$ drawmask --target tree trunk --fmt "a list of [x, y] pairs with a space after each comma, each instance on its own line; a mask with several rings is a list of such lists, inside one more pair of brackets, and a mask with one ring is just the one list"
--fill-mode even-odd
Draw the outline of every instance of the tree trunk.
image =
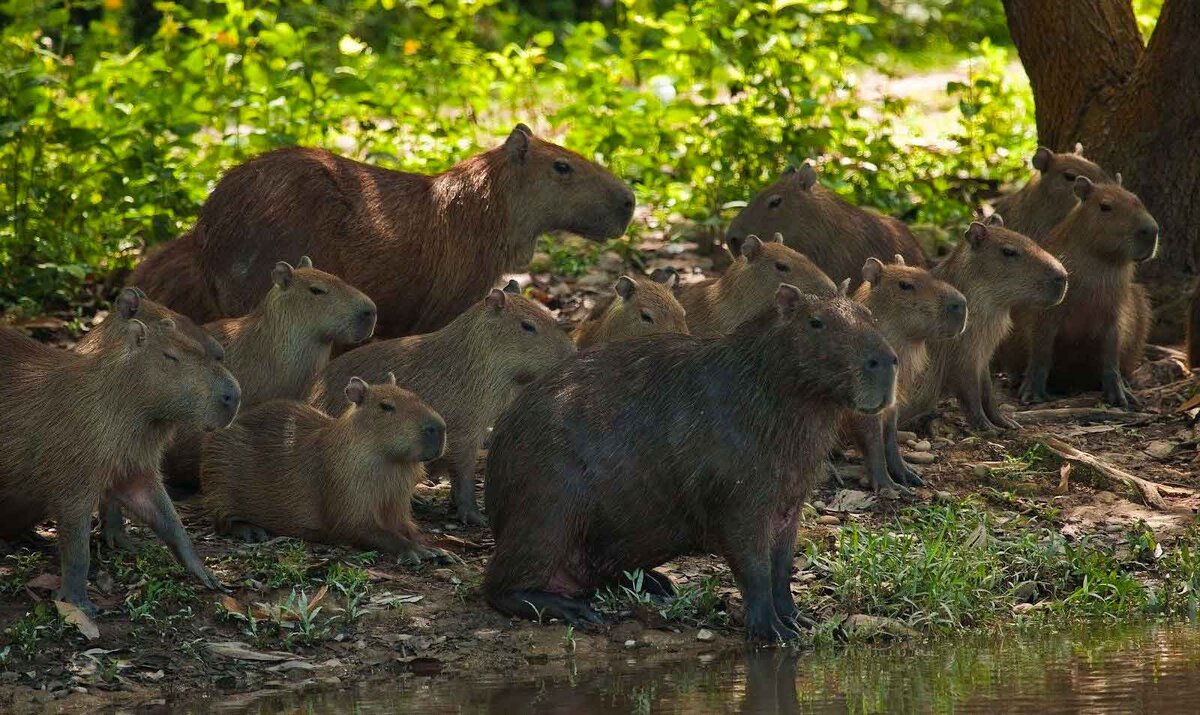
[[1122, 172], [1125, 185], [1140, 196], [1161, 227], [1159, 257], [1140, 266], [1138, 274], [1149, 290], [1156, 310], [1153, 340], [1178, 341], [1182, 336], [1191, 276], [1200, 271], [1200, 91], [1200, 3], [1196, 0], [1166, 0], [1148, 46], [1143, 45], [1129, 0], [1004, 0], [1010, 31], [1033, 88], [1040, 143], [1061, 152], [1082, 141], [1086, 155], [1111, 172]]

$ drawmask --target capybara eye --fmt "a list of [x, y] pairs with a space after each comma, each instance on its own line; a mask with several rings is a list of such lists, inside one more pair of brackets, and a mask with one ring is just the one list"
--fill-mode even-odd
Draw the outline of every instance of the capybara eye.
[[786, 263], [780, 262], [776, 262], [775, 267], [779, 272], [786, 273], [790, 272], [790, 267]]
[[1101, 202], [1100, 207], [1101, 211], [1105, 212], [1109, 212], [1113, 210], [1112, 204], [1107, 202]]
[[521, 320], [521, 326], [524, 331], [533, 334], [537, 334], [537, 328], [535, 324], [530, 321], [526, 320]]
[[648, 311], [643, 310], [641, 313], [641, 319], [644, 323], [651, 324], [654, 322], [653, 317]]
[[393, 404], [386, 402], [382, 402], [378, 404], [380, 408], [383, 412], [395, 412], [395, 407]]
[[814, 329], [822, 329], [825, 325], [824, 321], [818, 317], [814, 316], [809, 318], [809, 325]]
[[906, 291], [911, 291], [915, 289], [915, 285], [910, 282], [904, 281], [900, 281], [899, 284], [900, 289]]
[[1064, 172], [1063, 176], [1066, 181], [1073, 183], [1077, 178], [1077, 174], [1072, 172]]
[[1010, 258], [1014, 258], [1018, 256], [1020, 252], [1016, 249], [1011, 247], [1004, 247], [1002, 250], [1003, 256]]
[[310, 292], [315, 295], [324, 295], [328, 293], [327, 289], [323, 287], [314, 285], [309, 288]]
[[554, 169], [560, 174], [565, 175], [571, 173], [573, 170], [572, 166], [566, 161], [561, 159], [554, 162]]
[[768, 203], [768, 208], [773, 209], [778, 207], [782, 202], [782, 196], [776, 195], [771, 197]]
[[179, 362], [178, 356], [168, 352], [163, 352], [162, 355], [172, 362]]

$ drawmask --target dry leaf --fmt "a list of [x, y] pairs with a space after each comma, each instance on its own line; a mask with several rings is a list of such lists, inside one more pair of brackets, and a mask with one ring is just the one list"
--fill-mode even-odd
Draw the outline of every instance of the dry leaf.
[[60, 617], [65, 621], [73, 625], [89, 640], [95, 640], [99, 638], [99, 629], [92, 619], [77, 606], [63, 601], [55, 600], [54, 604]]
[[252, 650], [243, 642], [212, 642], [205, 645], [206, 649], [211, 653], [239, 660], [245, 660], [263, 662], [279, 662], [295, 660], [296, 656], [292, 654], [277, 652], [265, 652]]
[[50, 573], [43, 573], [38, 576], [28, 581], [25, 585], [29, 588], [48, 590], [57, 590], [60, 586], [61, 580], [59, 575]]
[[1072, 471], [1073, 465], [1069, 462], [1064, 462], [1060, 467], [1060, 480], [1055, 492], [1057, 495], [1064, 495], [1068, 493], [1069, 487], [1069, 477]]

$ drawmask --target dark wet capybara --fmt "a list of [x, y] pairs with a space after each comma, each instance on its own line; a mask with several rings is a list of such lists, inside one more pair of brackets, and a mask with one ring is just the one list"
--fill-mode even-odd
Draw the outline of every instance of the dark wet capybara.
[[853, 289], [861, 282], [861, 268], [867, 258], [874, 257], [882, 261], [890, 261], [894, 255], [902, 255], [909, 266], [926, 267], [927, 261], [918, 241], [901, 221], [853, 205], [819, 184], [814, 167], [807, 163], [797, 169], [791, 166], [778, 181], [755, 196], [731, 223], [725, 238], [734, 255], [738, 255], [742, 241], [747, 235], [769, 236], [781, 232], [785, 244], [806, 256], [838, 284], [849, 277]]
[[1042, 245], [1050, 232], [1079, 202], [1073, 188], [1076, 178], [1083, 175], [1095, 183], [1109, 183], [1114, 180], [1099, 166], [1084, 157], [1082, 145], [1077, 143], [1073, 152], [1056, 153], [1045, 147], [1038, 147], [1032, 159], [1032, 165], [1039, 173], [1033, 177], [1019, 190], [996, 200], [994, 205], [997, 213], [1001, 214], [1008, 228], [1029, 237]]
[[269, 289], [270, 268], [279, 257], [309, 255], [315, 263], [370, 295], [379, 308], [378, 336], [394, 337], [441, 328], [482, 297], [504, 272], [526, 269], [537, 237], [561, 229], [598, 241], [622, 235], [635, 208], [633, 192], [610, 172], [576, 153], [537, 138], [523, 125], [517, 125], [502, 145], [468, 159], [437, 175], [397, 172], [351, 160], [320, 149], [290, 148], [268, 152], [229, 171], [216, 185], [191, 231], [150, 253], [134, 273], [132, 280], [154, 298], [200, 322], [247, 314]]
[[487, 601], [500, 612], [527, 617], [555, 617], [577, 624], [599, 619], [586, 601], [596, 588], [618, 581], [624, 572], [652, 568], [683, 554], [719, 553], [728, 560], [745, 600], [747, 636], [754, 641], [790, 640], [798, 636], [790, 583], [800, 507], [823, 468], [835, 438], [840, 409], [877, 413], [895, 400], [896, 357], [862, 306], [842, 296], [816, 297], [784, 284], [777, 289], [777, 306], [725, 337], [666, 335], [632, 339], [581, 352], [524, 390], [497, 423], [487, 463], [486, 503], [497, 545], [483, 583]]
[[411, 562], [446, 556], [444, 551], [426, 546], [411, 515], [412, 491], [425, 474], [423, 463], [440, 457], [445, 447], [445, 424], [439, 415], [416, 395], [397, 386], [391, 374], [383, 384], [369, 385], [355, 377], [343, 389], [350, 408], [334, 419], [305, 403], [292, 400], [273, 400], [243, 412], [232, 426], [204, 440], [202, 468], [204, 502], [220, 532], [263, 541], [271, 536], [291, 536], [324, 543], [343, 544], [381, 551]]
[[62, 571], [60, 599], [95, 613], [87, 592], [91, 516], [102, 496], [113, 500], [148, 524], [171, 549], [179, 561], [205, 585], [215, 589], [220, 585], [197, 556], [161, 482], [158, 465], [174, 429], [193, 426], [224, 427], [236, 416], [241, 394], [234, 377], [195, 341], [175, 329], [170, 319], [151, 327], [135, 319], [125, 322], [126, 341], [120, 345], [109, 342], [83, 355], [47, 347], [10, 328], [0, 328], [0, 455], [0, 535], [24, 532], [46, 517], [56, 520]]
[[671, 291], [678, 283], [678, 275], [672, 271], [657, 271], [650, 278], [621, 275], [614, 285], [614, 296], [597, 303], [588, 316], [571, 334], [579, 349], [633, 337], [664, 333], [687, 333], [688, 329], [684, 309]]

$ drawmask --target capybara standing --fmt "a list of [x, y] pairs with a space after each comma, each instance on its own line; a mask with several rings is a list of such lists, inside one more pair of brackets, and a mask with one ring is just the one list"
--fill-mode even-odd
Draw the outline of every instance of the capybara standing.
[[445, 425], [440, 416], [417, 396], [397, 386], [392, 375], [382, 384], [370, 386], [357, 377], [349, 380], [343, 391], [350, 407], [335, 419], [304, 403], [291, 400], [274, 400], [246, 411], [229, 427], [204, 442], [202, 465], [205, 503], [219, 531], [255, 541], [281, 535], [382, 551], [415, 562], [444, 555], [443, 551], [425, 546], [411, 514], [412, 491], [424, 474], [423, 463], [441, 456], [445, 443]]
[[271, 265], [280, 257], [305, 255], [370, 296], [379, 308], [378, 334], [386, 338], [440, 329], [483, 296], [505, 271], [524, 270], [533, 254], [535, 238], [549, 231], [566, 230], [597, 241], [621, 236], [633, 213], [634, 197], [630, 189], [608, 171], [573, 152], [537, 138], [523, 125], [517, 125], [502, 146], [465, 160], [439, 175], [393, 172], [316, 149], [292, 148], [271, 151], [230, 170], [216, 185], [192, 230], [148, 255], [133, 275], [133, 282], [157, 300], [201, 322], [247, 314], [268, 290]]
[[1074, 188], [1076, 177], [1083, 176], [1095, 183], [1109, 183], [1113, 179], [1099, 166], [1082, 156], [1082, 144], [1077, 144], [1073, 153], [1056, 153], [1045, 147], [1038, 147], [1032, 159], [1032, 165], [1040, 173], [1032, 177], [1020, 190], [995, 200], [995, 211], [1003, 216], [1007, 227], [1032, 239], [1039, 244], [1043, 244], [1050, 232], [1079, 203]]
[[165, 447], [176, 427], [206, 426], [214, 429], [227, 425], [238, 411], [240, 392], [235, 378], [198, 344], [177, 330], [169, 320], [150, 328], [137, 319], [126, 322], [126, 341], [84, 354], [67, 353], [40, 344], [9, 328], [0, 328], [0, 493], [0, 536], [24, 532], [45, 517], [55, 519], [63, 574], [59, 598], [94, 613], [87, 591], [91, 516], [101, 496], [115, 499], [154, 530], [172, 550], [178, 560], [204, 584], [215, 589], [220, 585], [197, 556], [161, 482], [158, 468]]
[[854, 288], [861, 281], [861, 266], [870, 256], [886, 262], [899, 253], [910, 266], [925, 267], [926, 259], [919, 243], [906, 226], [898, 220], [852, 205], [818, 183], [813, 165], [805, 164], [798, 169], [790, 167], [778, 181], [755, 196], [730, 224], [725, 238], [734, 255], [738, 254], [742, 240], [749, 235], [768, 236], [781, 232], [785, 244], [806, 256], [837, 283], [849, 277]]
[[768, 642], [796, 638], [798, 613], [790, 587], [800, 506], [822, 471], [835, 438], [839, 410], [849, 408], [875, 414], [893, 404], [897, 358], [873, 325], [868, 310], [842, 296], [817, 298], [785, 284], [778, 287], [777, 306], [724, 337], [665, 335], [624, 341], [580, 353], [521, 392], [496, 425], [487, 463], [486, 502], [497, 544], [483, 583], [487, 600], [500, 612], [532, 618], [555, 617], [574, 623], [600, 620], [586, 601], [596, 588], [617, 582], [625, 572], [653, 568], [682, 554], [719, 553], [728, 561], [745, 601], [747, 637]]
[[1143, 286], [1134, 282], [1135, 264], [1155, 256], [1159, 226], [1137, 197], [1116, 183], [1096, 184], [1081, 175], [1073, 184], [1080, 203], [1051, 231], [1044, 244], [1046, 249], [1058, 255], [1071, 276], [1071, 287], [1062, 303], [1048, 311], [1022, 311], [1017, 314], [1013, 343], [1020, 349], [1005, 355], [1005, 367], [1015, 371], [1025, 370], [1019, 394], [1023, 402], [1034, 403], [1048, 400], [1047, 390], [1076, 391], [1101, 387], [1106, 403], [1127, 408], [1134, 398], [1125, 381], [1141, 362], [1151, 320], [1150, 304]]
[[970, 316], [965, 330], [959, 337], [929, 343], [929, 367], [900, 411], [900, 424], [931, 413], [941, 398], [948, 395], [956, 397], [971, 429], [977, 431], [1019, 427], [1018, 423], [999, 409], [991, 379], [990, 364], [993, 354], [1012, 328], [1012, 310], [1018, 306], [1050, 307], [1059, 303], [1067, 290], [1067, 272], [1059, 261], [1026, 236], [1004, 228], [1002, 218], [994, 213], [985, 223], [973, 222], [963, 238], [940, 264], [930, 271], [933, 276], [952, 285], [964, 295], [970, 308]]
[[739, 256], [721, 276], [681, 287], [678, 292], [679, 300], [686, 310], [689, 332], [694, 335], [718, 335], [728, 333], [747, 320], [759, 315], [771, 306], [780, 283], [794, 285], [803, 292], [818, 295], [833, 295], [838, 289], [831, 279], [807, 258], [780, 242], [781, 236], [777, 234], [765, 241], [751, 235], [739, 244]]
[[843, 433], [855, 442], [863, 456], [866, 472], [875, 490], [896, 485], [916, 486], [923, 483], [918, 473], [907, 464], [900, 453], [897, 436], [898, 410], [927, 367], [927, 341], [950, 339], [961, 334], [967, 323], [968, 306], [962, 293], [947, 283], [934, 277], [925, 269], [906, 266], [901, 256], [897, 255], [893, 264], [886, 265], [874, 258], [868, 259], [863, 268], [863, 282], [855, 294], [855, 300], [868, 308], [875, 319], [880, 332], [898, 356], [897, 404], [875, 415], [847, 411], [842, 421]]
[[316, 378], [310, 398], [311, 404], [335, 417], [350, 407], [343, 389], [351, 377], [358, 376], [370, 382], [379, 382], [389, 373], [394, 373], [402, 385], [416, 393], [440, 414], [447, 424], [447, 464], [438, 463], [430, 467], [435, 475], [447, 466], [451, 473], [452, 507], [460, 520], [470, 524], [486, 523], [474, 499], [475, 463], [487, 432], [518, 390], [575, 351], [575, 346], [545, 307], [519, 294], [514, 281], [505, 290], [493, 289], [488, 296], [443, 328], [433, 333], [375, 342], [339, 356]]
[[620, 276], [614, 286], [615, 296], [596, 305], [587, 318], [574, 331], [573, 338], [578, 348], [582, 349], [600, 344], [633, 337], [663, 333], [688, 333], [684, 309], [671, 291], [678, 284], [678, 275], [672, 271], [656, 271], [651, 278]]

